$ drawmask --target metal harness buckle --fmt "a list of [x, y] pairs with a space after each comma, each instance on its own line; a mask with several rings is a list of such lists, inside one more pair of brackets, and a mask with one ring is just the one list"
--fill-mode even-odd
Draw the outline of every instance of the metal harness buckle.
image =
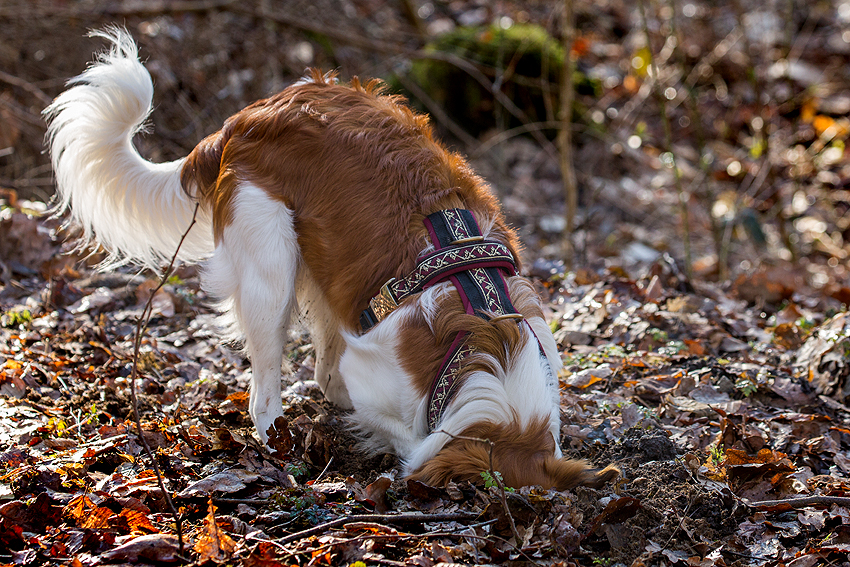
[[396, 278], [390, 278], [381, 288], [380, 293], [370, 300], [370, 306], [376, 318], [379, 322], [395, 310], [399, 306], [389, 289], [389, 285], [396, 281]]

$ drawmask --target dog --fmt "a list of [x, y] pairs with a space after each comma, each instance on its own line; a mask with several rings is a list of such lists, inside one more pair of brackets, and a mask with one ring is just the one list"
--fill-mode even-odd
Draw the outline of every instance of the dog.
[[517, 235], [507, 225], [494, 196], [461, 156], [450, 152], [434, 138], [428, 118], [409, 109], [401, 97], [388, 95], [379, 81], [341, 85], [334, 75], [315, 71], [275, 96], [252, 104], [225, 121], [221, 129], [205, 138], [183, 159], [157, 165], [141, 157], [131, 142], [152, 111], [153, 84], [131, 36], [121, 27], [92, 32], [112, 44], [44, 110], [48, 128], [47, 140], [57, 183], [57, 208], [82, 228], [81, 245], [99, 244], [108, 253], [107, 266], [129, 261], [154, 266], [173, 255], [181, 262], [202, 262], [202, 284], [242, 336], [252, 365], [249, 412], [261, 440], [266, 443], [281, 412], [281, 368], [286, 332], [294, 316], [307, 322], [315, 349], [315, 377], [328, 401], [353, 412], [352, 422], [366, 450], [392, 452], [401, 460], [404, 475], [438, 487], [452, 481], [481, 481], [482, 471], [499, 470], [506, 485], [567, 489], [580, 485], [598, 487], [618, 476], [617, 468], [591, 469], [585, 462], [563, 458], [559, 445], [560, 423], [557, 376], [562, 363], [533, 285], [519, 274]]

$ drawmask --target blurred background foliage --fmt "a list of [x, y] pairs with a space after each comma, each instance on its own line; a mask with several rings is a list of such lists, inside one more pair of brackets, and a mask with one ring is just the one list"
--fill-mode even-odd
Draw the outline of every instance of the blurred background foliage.
[[[438, 132], [450, 147], [465, 153], [491, 184], [527, 246], [528, 265], [546, 275], [569, 267], [589, 273], [604, 269], [640, 270], [666, 261], [698, 280], [730, 281], [748, 299], [777, 304], [804, 290], [821, 290], [841, 304], [850, 303], [850, 170], [845, 143], [850, 131], [850, 1], [846, 0], [450, 0], [5, 0], [0, 9], [0, 196], [7, 205], [15, 199], [50, 200], [54, 185], [43, 147], [44, 124], [39, 113], [69, 78], [81, 72], [103, 43], [85, 36], [89, 29], [117, 23], [130, 29], [156, 82], [152, 133], [137, 140], [141, 153], [156, 161], [180, 158], [244, 105], [278, 91], [299, 78], [308, 66], [339, 70], [342, 78], [379, 76], [416, 107], [431, 114]], [[566, 57], [573, 63], [572, 149], [579, 204], [572, 233], [566, 234], [565, 201], [556, 135], [562, 125], [560, 107]], [[564, 6], [571, 5], [576, 27], [565, 49]]]

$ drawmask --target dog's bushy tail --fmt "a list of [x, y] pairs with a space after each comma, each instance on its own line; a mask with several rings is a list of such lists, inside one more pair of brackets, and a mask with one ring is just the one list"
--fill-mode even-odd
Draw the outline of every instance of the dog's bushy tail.
[[[98, 243], [108, 252], [107, 265], [133, 261], [152, 266], [173, 255], [193, 216], [196, 201], [181, 188], [180, 174], [184, 159], [157, 165], [141, 157], [132, 142], [133, 136], [141, 130], [152, 109], [153, 86], [150, 74], [139, 60], [137, 46], [129, 34], [121, 28], [114, 27], [91, 33], [109, 41], [112, 47], [100, 56], [85, 72], [69, 81], [69, 87], [43, 112], [48, 123], [47, 138], [58, 189], [56, 212], [70, 211], [70, 220], [82, 228], [82, 246]], [[179, 260], [196, 261], [210, 254], [214, 248], [209, 211], [199, 209], [197, 222], [180, 248]]]

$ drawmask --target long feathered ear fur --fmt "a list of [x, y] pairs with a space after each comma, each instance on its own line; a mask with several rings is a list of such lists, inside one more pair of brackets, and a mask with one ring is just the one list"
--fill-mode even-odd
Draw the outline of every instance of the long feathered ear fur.
[[481, 473], [489, 470], [491, 466], [500, 473], [508, 486], [517, 488], [528, 485], [538, 485], [547, 489], [568, 490], [578, 486], [601, 487], [619, 476], [620, 472], [615, 466], [609, 466], [601, 470], [592, 468], [585, 461], [554, 457], [555, 444], [544, 420], [529, 423], [524, 429], [516, 420], [508, 424], [486, 423], [478, 424], [451, 441], [434, 457], [408, 477], [436, 486], [444, 486], [449, 480], [482, 482]]
[[[610, 465], [602, 469], [591, 468], [585, 461], [562, 458], [547, 457], [542, 464], [531, 461], [525, 463], [524, 470], [519, 471], [504, 469], [495, 463], [495, 468], [503, 475], [505, 484], [516, 488], [530, 484], [539, 485], [546, 489], [569, 490], [579, 486], [585, 486], [598, 489], [613, 481], [620, 476], [621, 472], [616, 466]], [[463, 448], [448, 446], [437, 455], [408, 477], [433, 486], [444, 486], [451, 480], [458, 482], [466, 480], [476, 483], [481, 483], [483, 479], [481, 473], [489, 470], [489, 458], [487, 448], [479, 442], [477, 446], [468, 445]]]
[[580, 486], [585, 486], [593, 488], [599, 488], [616, 479], [622, 473], [616, 466], [610, 465], [602, 469], [591, 468], [585, 461], [566, 459], [557, 459], [551, 457], [546, 460], [544, 468], [552, 486], [558, 490], [568, 490]]

